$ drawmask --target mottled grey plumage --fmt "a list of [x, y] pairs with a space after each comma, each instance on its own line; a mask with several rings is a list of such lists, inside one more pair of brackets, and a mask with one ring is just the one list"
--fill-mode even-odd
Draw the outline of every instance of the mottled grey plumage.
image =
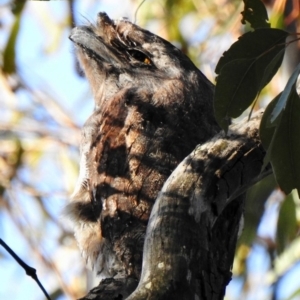
[[202, 143], [215, 134], [220, 129], [214, 120], [212, 103], [213, 86], [182, 52], [165, 40], [125, 20], [112, 20], [104, 13], [99, 13], [96, 26], [75, 27], [70, 37], [76, 46], [79, 62], [91, 86], [95, 101], [95, 110], [84, 126], [82, 132], [80, 172], [78, 183], [72, 197], [68, 210], [75, 223], [75, 234], [84, 257], [102, 277], [121, 277], [129, 275], [139, 279], [140, 273], [144, 235], [151, 208], [164, 182], [181, 160], [193, 150], [197, 144]]

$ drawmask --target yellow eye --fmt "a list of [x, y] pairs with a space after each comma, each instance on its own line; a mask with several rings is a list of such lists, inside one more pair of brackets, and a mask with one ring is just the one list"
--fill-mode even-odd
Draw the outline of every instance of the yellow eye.
[[146, 57], [145, 56], [144, 63], [147, 64], [151, 64], [150, 59]]
[[151, 65], [151, 61], [150, 58], [146, 57], [148, 56], [146, 55], [142, 52], [138, 50], [128, 50], [127, 53], [133, 58], [138, 61], [143, 63], [147, 65]]

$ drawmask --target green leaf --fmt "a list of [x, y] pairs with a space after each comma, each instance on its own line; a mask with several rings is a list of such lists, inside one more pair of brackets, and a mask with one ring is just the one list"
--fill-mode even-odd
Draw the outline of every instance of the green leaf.
[[[270, 102], [266, 108], [262, 117], [262, 118], [259, 129], [259, 135], [263, 146], [265, 150], [267, 150], [272, 147], [272, 143], [277, 124], [273, 123], [273, 125], [270, 121], [270, 116], [279, 99], [281, 95], [281, 93], [280, 93]], [[262, 170], [264, 170], [268, 164], [269, 164], [271, 159], [271, 154], [270, 156], [271, 151], [267, 151], [267, 152], [264, 158], [264, 164], [263, 162]], [[278, 117], [278, 122], [275, 123], [278, 123], [280, 119]]]
[[271, 123], [270, 121], [270, 117], [272, 112], [278, 101], [281, 95], [281, 93], [280, 93], [270, 102], [266, 108], [262, 117], [259, 129], [259, 133], [262, 144], [266, 151], [269, 147], [273, 138], [276, 128], [275, 123]]
[[26, 2], [27, 1], [15, 1], [14, 3], [13, 12], [15, 15], [15, 20], [11, 30], [10, 35], [3, 53], [3, 72], [9, 74], [14, 73], [16, 72], [15, 53], [15, 47], [18, 34], [19, 33], [20, 23], [21, 18], [23, 9]]
[[241, 24], [246, 24], [246, 21], [250, 23], [250, 24], [253, 29], [262, 28], [268, 28], [271, 26], [270, 25], [266, 9], [263, 3], [259, 0], [243, 0], [245, 5], [244, 7], [244, 11], [241, 13], [243, 17], [241, 22], [243, 23]]
[[278, 218], [276, 238], [278, 255], [284, 251], [284, 250], [297, 235], [297, 225], [296, 210], [295, 197], [297, 197], [297, 193], [295, 190], [287, 196], [283, 202], [280, 209]]
[[[297, 93], [295, 83], [289, 95], [285, 108], [281, 111], [280, 118], [271, 142], [269, 146], [270, 156], [270, 160], [272, 165], [276, 180], [283, 191], [288, 195], [295, 187], [300, 192], [300, 141], [299, 137], [300, 133], [300, 99]], [[276, 107], [280, 100], [279, 98]]]
[[[254, 63], [254, 59], [237, 59], [239, 60], [231, 61], [222, 68], [222, 72], [218, 79], [216, 86], [214, 103], [215, 115], [217, 121], [221, 127], [227, 132], [227, 129], [230, 124], [231, 117], [237, 117], [251, 104], [257, 93], [255, 87], [257, 86], [256, 77], [256, 70], [252, 67]], [[245, 94], [245, 90], [247, 90], [247, 94]]]
[[263, 73], [263, 75], [261, 79], [260, 86], [258, 91], [260, 92], [271, 80], [278, 70], [282, 63], [285, 51], [285, 46], [283, 49], [278, 51], [278, 52], [275, 56], [267, 66]]
[[265, 203], [269, 197], [269, 195], [273, 192], [277, 185], [273, 173], [255, 184], [247, 190], [246, 195], [244, 217], [244, 228], [242, 233], [238, 241], [238, 244], [245, 244], [251, 246], [256, 238], [257, 236], [257, 231], [263, 214], [265, 210]]
[[285, 40], [289, 33], [276, 29], [263, 29], [259, 29], [253, 32], [249, 32], [244, 35], [226, 51], [218, 62], [215, 72], [220, 75], [216, 79], [216, 86], [214, 104], [215, 114], [217, 121], [222, 128], [226, 131], [230, 123], [230, 119], [237, 117], [250, 105], [266, 84], [270, 81], [277, 71], [281, 64], [283, 59], [285, 44]]
[[271, 115], [271, 122], [274, 122], [281, 112], [285, 107], [286, 103], [287, 102], [292, 89], [294, 88], [292, 87], [296, 84], [300, 71], [300, 64], [298, 64], [298, 65], [289, 79], [287, 84], [278, 101]]
[[274, 57], [270, 63], [266, 68], [263, 74], [263, 76], [260, 82], [260, 86], [259, 86], [257, 95], [256, 96], [255, 100], [252, 104], [251, 110], [249, 114], [249, 119], [251, 118], [252, 112], [255, 105], [260, 94], [260, 93], [264, 86], [266, 86], [268, 82], [270, 82], [276, 72], [280, 66], [282, 62], [284, 54], [285, 49], [279, 51], [275, 57]]
[[[278, 29], [265, 28], [261, 28], [256, 30], [252, 32], [248, 32], [240, 37], [228, 50], [224, 52], [217, 65], [215, 70], [216, 74], [220, 74], [221, 70], [225, 65], [231, 61], [238, 59], [256, 58], [273, 47], [279, 44], [284, 43], [287, 36], [288, 36], [288, 32]], [[286, 46], [282, 44], [278, 52]]]

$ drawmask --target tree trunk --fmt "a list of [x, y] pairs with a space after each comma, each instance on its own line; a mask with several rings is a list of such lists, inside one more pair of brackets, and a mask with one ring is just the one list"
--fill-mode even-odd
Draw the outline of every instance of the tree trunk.
[[188, 156], [184, 159], [167, 180], [155, 203], [148, 223], [144, 246], [142, 272], [137, 288], [132, 292], [137, 284], [136, 280], [130, 278], [120, 279], [109, 278], [104, 280], [86, 296], [81, 299], [118, 299], [137, 300], [151, 299], [155, 300], [164, 299], [186, 300], [193, 299], [223, 299], [226, 287], [231, 279], [231, 269], [243, 212], [244, 202], [243, 192], [256, 181], [260, 174], [265, 153], [258, 136], [258, 128], [261, 117], [261, 112], [250, 120], [231, 127], [227, 135], [220, 133], [206, 143], [198, 147]]

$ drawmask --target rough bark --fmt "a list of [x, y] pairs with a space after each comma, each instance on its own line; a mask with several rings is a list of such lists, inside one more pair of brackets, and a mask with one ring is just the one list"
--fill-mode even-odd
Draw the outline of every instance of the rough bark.
[[226, 287], [231, 279], [231, 271], [237, 238], [243, 213], [244, 197], [240, 194], [259, 177], [265, 153], [258, 137], [258, 127], [262, 113], [258, 113], [255, 117], [248, 121], [231, 127], [226, 137], [222, 132], [206, 143], [197, 147], [191, 154], [184, 159], [167, 180], [154, 204], [147, 228], [143, 254], [143, 262], [141, 278], [135, 291], [129, 296], [137, 283], [135, 279], [128, 278], [118, 279], [107, 279], [100, 282], [99, 286], [82, 299], [125, 299], [129, 300], [148, 299], [187, 299], [223, 299]]

